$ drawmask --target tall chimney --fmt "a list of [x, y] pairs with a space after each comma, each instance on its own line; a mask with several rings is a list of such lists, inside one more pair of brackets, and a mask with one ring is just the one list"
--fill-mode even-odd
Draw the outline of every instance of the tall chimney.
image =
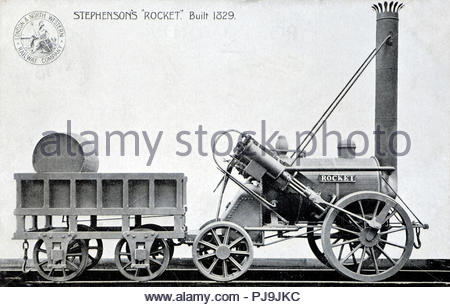
[[[382, 44], [386, 37], [391, 36], [385, 45], [381, 48], [376, 57], [376, 81], [375, 112], [375, 131], [379, 131], [375, 136], [375, 156], [379, 161], [381, 166], [392, 166], [397, 168], [397, 138], [392, 136], [397, 130], [397, 94], [398, 40], [398, 12], [404, 5], [393, 1], [389, 2], [379, 3], [372, 6], [376, 13], [377, 20], [376, 35], [376, 46]], [[389, 175], [389, 184], [397, 191], [397, 170]]]

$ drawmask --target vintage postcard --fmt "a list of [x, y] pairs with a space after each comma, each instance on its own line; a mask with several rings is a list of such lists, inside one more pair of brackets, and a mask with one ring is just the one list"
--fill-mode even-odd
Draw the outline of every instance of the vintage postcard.
[[449, 152], [450, 44], [449, 2], [433, 0], [378, 1], [286, 0], [241, 0], [57, 1], [45, 0], [27, 1], [1, 0], [0, 5], [0, 119], [2, 155], [0, 161], [0, 284], [12, 290], [3, 292], [12, 300], [26, 287], [25, 303], [52, 296], [54, 287], [64, 288], [55, 298], [65, 299], [78, 286], [80, 299], [67, 302], [78, 306], [88, 301], [109, 304], [276, 304], [347, 304], [377, 305], [382, 294], [367, 302], [375, 287], [400, 287], [396, 296], [386, 288], [386, 299], [394, 303], [428, 304], [424, 291], [418, 299], [413, 286], [434, 287], [440, 296], [450, 283], [449, 204], [450, 168]]

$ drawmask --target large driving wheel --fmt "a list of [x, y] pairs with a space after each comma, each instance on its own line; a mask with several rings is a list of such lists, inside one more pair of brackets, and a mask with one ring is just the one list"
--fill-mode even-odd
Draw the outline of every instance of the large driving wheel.
[[[412, 224], [405, 210], [389, 196], [377, 192], [363, 191], [350, 194], [338, 201], [336, 205], [354, 214], [353, 216], [347, 213], [334, 209], [329, 212], [325, 218], [322, 230], [322, 244], [327, 261], [340, 273], [355, 280], [370, 282], [383, 280], [392, 276], [400, 270], [409, 258], [413, 247], [414, 237]], [[374, 221], [379, 219], [381, 227], [372, 227], [360, 218]]]
[[239, 277], [247, 271], [251, 264], [253, 259], [253, 247], [251, 239], [247, 232], [240, 226], [231, 222], [212, 222], [204, 227], [194, 241], [193, 246], [193, 259], [196, 266], [203, 275], [213, 280], [224, 282], [233, 280]]
[[47, 251], [43, 240], [39, 239], [36, 243], [33, 250], [33, 257], [34, 265], [39, 275], [48, 280], [53, 281], [61, 282], [70, 280], [80, 275], [85, 269], [87, 264], [88, 254], [87, 246], [84, 240], [73, 240], [69, 242], [65, 260], [67, 265], [63, 268], [53, 268], [49, 267], [49, 261], [47, 255]]

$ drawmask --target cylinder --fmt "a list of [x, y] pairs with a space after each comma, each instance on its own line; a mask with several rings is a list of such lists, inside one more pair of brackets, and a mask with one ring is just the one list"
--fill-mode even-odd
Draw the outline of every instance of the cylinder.
[[35, 171], [39, 173], [46, 172], [97, 172], [99, 165], [98, 158], [93, 144], [89, 142], [82, 137], [75, 134], [53, 133], [45, 136], [38, 142], [34, 149], [32, 161]]
[[277, 157], [273, 156], [270, 152], [260, 145], [255, 141], [253, 139], [249, 138], [250, 141], [246, 144], [243, 153], [251, 160], [255, 161], [264, 168], [271, 177], [276, 179], [284, 172], [286, 168]]
[[[377, 12], [376, 41], [377, 46], [381, 45], [388, 35], [390, 37], [386, 44], [381, 48], [376, 57], [376, 82], [375, 105], [375, 155], [381, 166], [392, 166], [397, 168], [397, 139], [396, 135], [397, 131], [397, 97], [398, 55], [398, 10], [403, 6], [395, 2], [385, 2], [374, 6], [374, 8]], [[393, 172], [389, 177], [389, 181], [396, 186], [396, 181], [397, 173]]]

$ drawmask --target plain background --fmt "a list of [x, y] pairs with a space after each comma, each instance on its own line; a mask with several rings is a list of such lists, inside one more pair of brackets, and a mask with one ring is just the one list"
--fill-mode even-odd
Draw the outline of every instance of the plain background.
[[[73, 131], [94, 130], [100, 135], [100, 172], [183, 172], [189, 177], [187, 225], [193, 230], [214, 216], [218, 195], [211, 192], [220, 178], [210, 155], [203, 157], [196, 152], [184, 158], [175, 154], [186, 149], [175, 141], [176, 133], [181, 130], [195, 131], [200, 123], [208, 133], [206, 148], [212, 132], [229, 128], [260, 131], [261, 120], [265, 120], [269, 131], [278, 130], [287, 137], [293, 148], [295, 140], [295, 132], [308, 130], [375, 45], [375, 14], [371, 9], [372, 1], [230, 1], [137, 1], [126, 4], [116, 1], [0, 1], [0, 187], [0, 258], [21, 257], [21, 242], [10, 240], [14, 231], [15, 186], [13, 172], [34, 172], [31, 162], [32, 150], [43, 132], [49, 130], [65, 131], [67, 119], [72, 121]], [[448, 190], [450, 185], [449, 134], [450, 59], [448, 55], [450, 31], [449, 1], [408, 1], [400, 13], [399, 56], [399, 129], [408, 132], [412, 140], [411, 152], [406, 156], [399, 158], [399, 192], [422, 220], [430, 224], [430, 230], [422, 232], [423, 249], [413, 252], [412, 258], [450, 258], [450, 247], [448, 241], [450, 206]], [[26, 62], [17, 54], [12, 41], [13, 30], [18, 20], [25, 14], [36, 10], [48, 11], [60, 19], [66, 30], [66, 46], [61, 56], [50, 65], [36, 66]], [[328, 121], [328, 129], [338, 130], [345, 135], [356, 129], [372, 134], [374, 124], [374, 62]], [[131, 10], [148, 10], [234, 10], [237, 17], [234, 21], [139, 21], [73, 21], [73, 10]], [[151, 167], [145, 166], [148, 158], [146, 148], [142, 145], [140, 157], [134, 156], [133, 142], [127, 142], [127, 154], [121, 158], [117, 143], [112, 149], [111, 156], [105, 156], [105, 131], [145, 130], [153, 141], [158, 131], [163, 131], [163, 137]], [[304, 241], [293, 241], [256, 250], [255, 257], [313, 257]], [[330, 136], [328, 144], [328, 156], [336, 156], [336, 140]], [[190, 248], [184, 247], [176, 251], [175, 257], [190, 257]], [[106, 256], [112, 257], [112, 243], [107, 245]], [[194, 134], [190, 139], [195, 150], [197, 144]], [[373, 152], [372, 138], [369, 153]]]

